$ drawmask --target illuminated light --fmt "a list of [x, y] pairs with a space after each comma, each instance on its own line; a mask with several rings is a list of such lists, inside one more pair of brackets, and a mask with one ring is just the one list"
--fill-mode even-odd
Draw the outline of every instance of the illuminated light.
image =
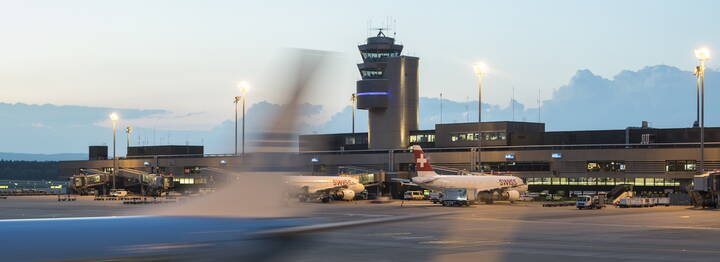
[[142, 165], [146, 166], [150, 166], [150, 162], [146, 161], [142, 163], [144, 164]]
[[357, 96], [375, 95], [389, 95], [389, 92], [364, 92], [360, 93], [357, 93]]
[[515, 154], [505, 154], [505, 159], [514, 159], [516, 158]]
[[245, 92], [249, 91], [250, 87], [249, 83], [246, 81], [239, 81], [237, 85], [240, 90], [244, 93], [247, 93]]
[[479, 76], [483, 76], [488, 73], [488, 68], [486, 64], [482, 62], [478, 62], [473, 65], [473, 69], [476, 75]]
[[7, 185], [0, 185], [0, 189], [7, 189], [10, 187]]
[[559, 159], [563, 157], [561, 153], [552, 153], [552, 158]]
[[694, 50], [695, 55], [697, 59], [701, 61], [705, 61], [710, 59], [710, 52], [708, 48], [704, 47], [703, 48], [699, 48]]
[[52, 189], [61, 189], [62, 187], [62, 185], [53, 185], [49, 187]]
[[119, 120], [119, 115], [116, 113], [114, 112], [109, 115], [109, 116], [112, 122], [113, 120], [113, 122]]
[[317, 158], [313, 158], [312, 157], [311, 162], [315, 163], [319, 162], [319, 159]]
[[222, 165], [226, 165], [227, 164], [227, 160], [220, 160], [220, 164]]

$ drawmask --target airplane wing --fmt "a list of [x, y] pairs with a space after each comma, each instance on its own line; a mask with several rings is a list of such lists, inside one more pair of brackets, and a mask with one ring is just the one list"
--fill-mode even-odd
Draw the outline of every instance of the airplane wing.
[[396, 182], [398, 182], [404, 185], [419, 186], [419, 185], [408, 179], [395, 178], [391, 178], [391, 181]]
[[329, 223], [300, 226], [274, 229], [258, 232], [254, 235], [261, 237], [270, 237], [289, 236], [301, 234], [326, 231], [375, 224], [403, 221], [408, 221], [413, 219], [455, 214], [457, 212], [434, 212], [436, 213], [420, 214], [416, 215], [394, 216], [368, 219], [351, 221]]

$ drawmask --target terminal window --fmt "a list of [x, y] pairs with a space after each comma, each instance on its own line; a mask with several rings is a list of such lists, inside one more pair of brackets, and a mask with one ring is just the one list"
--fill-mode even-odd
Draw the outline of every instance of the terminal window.
[[399, 56], [400, 53], [398, 52], [366, 52], [362, 53], [363, 58], [365, 59], [369, 58], [370, 59], [382, 58], [389, 57], [395, 57]]
[[499, 172], [510, 172], [533, 171], [550, 171], [550, 164], [547, 162], [483, 162], [483, 170], [489, 170]]
[[383, 73], [382, 71], [370, 70], [361, 70], [361, 74], [363, 78], [373, 78], [378, 77], [376, 78], [382, 77]]
[[[454, 142], [457, 141], [477, 141], [478, 137], [478, 133], [474, 132], [475, 133], [457, 133], [451, 134], [450, 140]], [[482, 137], [483, 141], [491, 141], [506, 140], [506, 132], [482, 132]]]
[[696, 160], [669, 160], [667, 161], [666, 162], [666, 170], [667, 172], [678, 171], [696, 171], [697, 169], [697, 165]]
[[528, 185], [556, 185], [591, 186], [612, 186], [624, 184], [631, 184], [637, 186], [663, 186], [667, 187], [669, 186], [676, 187], [680, 185], [680, 183], [674, 179], [658, 178], [613, 178], [603, 177], [599, 178], [587, 177], [580, 177], [568, 178], [562, 177], [558, 178], [554, 177], [555, 178], [527, 178], [526, 181]]
[[184, 170], [184, 174], [197, 174], [201, 173], [201, 167], [197, 166], [193, 166], [189, 167], [185, 167]]
[[601, 172], [599, 171], [608, 172], [622, 172], [626, 170], [626, 166], [624, 162], [620, 161], [588, 161], [586, 164], [586, 170], [589, 172]]
[[364, 144], [368, 144], [367, 137], [368, 136], [362, 135], [351, 135], [345, 137], [345, 145], [351, 145]]
[[417, 143], [430, 142], [434, 142], [435, 140], [435, 135], [433, 134], [420, 134], [416, 135], [411, 135], [410, 138], [410, 143]]

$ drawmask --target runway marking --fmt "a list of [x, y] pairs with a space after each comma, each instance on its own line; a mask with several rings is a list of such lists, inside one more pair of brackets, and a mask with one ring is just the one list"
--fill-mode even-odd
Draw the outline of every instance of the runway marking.
[[445, 245], [452, 244], [461, 243], [464, 241], [452, 240], [439, 240], [435, 241], [424, 241], [418, 242], [418, 244], [433, 245]]
[[360, 217], [383, 217], [394, 216], [396, 215], [380, 214], [370, 214], [352, 213], [312, 213], [319, 216], [341, 216]]
[[389, 233], [381, 233], [371, 234], [369, 235], [378, 236], [392, 236], [409, 235], [413, 233], [405, 232], [391, 232]]

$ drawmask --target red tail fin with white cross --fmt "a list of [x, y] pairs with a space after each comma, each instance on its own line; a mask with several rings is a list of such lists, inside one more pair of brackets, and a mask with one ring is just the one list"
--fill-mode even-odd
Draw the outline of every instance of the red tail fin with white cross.
[[411, 148], [414, 156], [415, 162], [415, 168], [419, 176], [436, 176], [437, 174], [432, 168], [429, 160], [426, 156], [422, 149], [419, 145], [413, 145]]

